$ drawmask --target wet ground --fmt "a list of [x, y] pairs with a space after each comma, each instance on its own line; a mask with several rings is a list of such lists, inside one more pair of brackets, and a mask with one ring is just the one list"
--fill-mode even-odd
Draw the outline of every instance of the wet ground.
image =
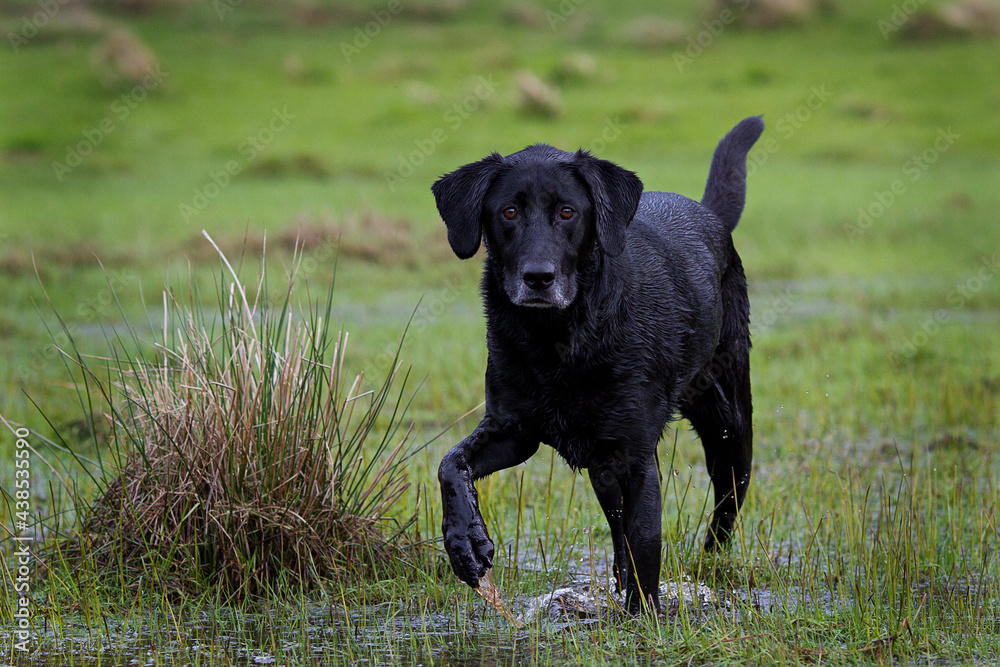
[[[557, 642], [564, 630], [622, 619], [622, 598], [603, 575], [587, 577], [577, 576], [538, 596], [512, 595], [503, 602], [521, 627], [516, 627], [484, 601], [470, 595], [450, 609], [429, 612], [395, 602], [346, 610], [333, 603], [312, 603], [296, 613], [280, 610], [247, 613], [223, 609], [195, 612], [179, 610], [148, 611], [131, 618], [102, 618], [88, 624], [83, 614], [57, 627], [47, 626], [31, 641], [31, 652], [0, 655], [0, 661], [11, 656], [15, 665], [178, 665], [420, 664], [425, 661], [441, 664], [517, 664], [519, 654], [540, 643]], [[661, 583], [662, 618], [669, 623], [682, 609], [691, 614], [738, 614], [737, 609], [753, 608], [766, 612], [797, 605], [800, 601], [773, 597], [766, 591], [755, 590], [750, 597], [731, 591], [714, 591], [705, 585], [687, 580]], [[0, 631], [0, 645], [8, 645], [11, 635]], [[835, 607], [835, 600], [824, 600], [820, 604]]]

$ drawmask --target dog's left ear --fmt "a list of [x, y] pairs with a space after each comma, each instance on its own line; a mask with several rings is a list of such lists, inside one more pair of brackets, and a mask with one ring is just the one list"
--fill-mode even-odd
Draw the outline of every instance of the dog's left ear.
[[577, 152], [572, 163], [580, 176], [589, 188], [593, 204], [598, 244], [603, 252], [610, 257], [618, 256], [625, 248], [627, 226], [635, 215], [643, 189], [643, 184], [636, 174], [620, 167], [612, 162], [594, 157], [587, 152], [582, 150]]
[[480, 246], [482, 234], [482, 209], [485, 197], [490, 184], [503, 165], [503, 158], [498, 153], [493, 153], [482, 160], [464, 166], [442, 177], [433, 184], [432, 188], [439, 212], [447, 227], [449, 243], [457, 256], [462, 259], [466, 259], [474, 255]]

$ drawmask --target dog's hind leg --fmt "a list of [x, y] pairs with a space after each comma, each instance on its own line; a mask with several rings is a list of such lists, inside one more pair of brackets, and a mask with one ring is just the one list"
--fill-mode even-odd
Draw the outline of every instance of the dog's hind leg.
[[749, 328], [749, 308], [742, 268], [737, 258], [723, 282], [724, 320], [719, 342], [712, 361], [701, 370], [681, 396], [681, 412], [693, 425], [701, 440], [706, 456], [707, 467], [714, 487], [715, 507], [705, 544], [708, 550], [725, 543], [731, 536], [737, 516], [750, 482], [752, 458], [752, 407], [749, 360], [750, 345]]

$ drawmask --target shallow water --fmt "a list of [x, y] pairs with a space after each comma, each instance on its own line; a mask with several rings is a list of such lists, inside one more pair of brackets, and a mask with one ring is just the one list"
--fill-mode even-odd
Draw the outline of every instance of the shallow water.
[[[542, 595], [509, 594], [505, 602], [527, 627], [519, 630], [478, 597], [468, 594], [445, 602], [446, 608], [423, 609], [417, 602], [374, 604], [345, 610], [335, 602], [309, 603], [303, 608], [278, 608], [251, 613], [222, 608], [199, 611], [170, 610], [146, 611], [126, 619], [98, 618], [88, 626], [81, 615], [58, 627], [48, 626], [32, 640], [32, 653], [10, 653], [11, 634], [0, 629], [0, 667], [7, 665], [48, 667], [58, 665], [102, 666], [293, 665], [464, 665], [577, 664], [574, 658], [596, 659], [620, 645], [621, 655], [635, 655], [634, 633], [643, 627], [629, 622], [617, 608], [621, 601], [604, 577], [581, 577], [561, 583]], [[833, 618], [851, 602], [824, 595], [816, 597], [794, 588], [778, 592], [756, 587], [748, 591], [716, 590], [687, 581], [661, 583], [662, 624], [678, 623], [681, 612], [697, 627], [720, 616], [738, 622], [756, 614], [775, 614], [796, 618]], [[578, 653], [574, 642], [599, 640], [603, 654]], [[953, 665], [957, 663], [927, 657], [913, 664]]]
[[[504, 602], [527, 627], [517, 630], [486, 603], [470, 596], [456, 602], [453, 608], [429, 613], [397, 603], [366, 606], [345, 611], [334, 604], [313, 603], [295, 615], [281, 611], [249, 613], [216, 608], [210, 612], [144, 613], [128, 619], [102, 618], [89, 626], [81, 615], [57, 627], [49, 625], [31, 639], [29, 653], [3, 651], [0, 660], [12, 657], [15, 665], [186, 665], [209, 664], [238, 665], [301, 664], [419, 664], [424, 658], [440, 664], [516, 664], [523, 645], [554, 640], [566, 627], [590, 625], [617, 616], [621, 597], [611, 592], [608, 580], [577, 579], [538, 597], [517, 594]], [[705, 587], [686, 582], [663, 586], [664, 608], [670, 616], [684, 603], [705, 610], [720, 602], [718, 597]], [[0, 645], [9, 646], [15, 641], [7, 630], [0, 631]], [[679, 590], [686, 602], [675, 596]]]
[[[15, 665], [127, 665], [131, 666], [220, 664], [227, 665], [386, 664], [420, 664], [426, 662], [451, 665], [518, 664], [529, 646], [561, 641], [561, 633], [572, 626], [584, 627], [604, 621], [622, 620], [621, 596], [614, 592], [610, 581], [600, 576], [574, 578], [539, 596], [512, 595], [504, 602], [526, 627], [518, 630], [483, 601], [469, 595], [446, 610], [429, 612], [394, 602], [345, 610], [333, 604], [312, 603], [299, 613], [289, 614], [281, 610], [247, 613], [225, 609], [188, 613], [148, 613], [128, 619], [102, 618], [88, 628], [82, 617], [55, 628], [49, 626], [33, 639], [31, 653], [13, 653]], [[662, 582], [661, 593], [664, 620], [672, 619], [683, 607], [693, 614], [733, 613], [734, 592], [720, 593], [693, 582]], [[753, 607], [769, 612], [784, 603], [763, 593], [754, 593]], [[0, 632], [4, 646], [11, 640], [9, 633]]]

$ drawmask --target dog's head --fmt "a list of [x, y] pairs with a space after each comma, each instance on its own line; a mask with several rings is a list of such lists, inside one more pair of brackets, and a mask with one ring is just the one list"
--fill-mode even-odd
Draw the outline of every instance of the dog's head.
[[464, 259], [475, 255], [484, 236], [491, 259], [503, 268], [503, 289], [516, 306], [567, 308], [578, 294], [577, 271], [581, 261], [596, 251], [614, 258], [625, 249], [626, 229], [635, 214], [643, 186], [638, 176], [608, 161], [596, 158], [584, 151], [568, 153], [540, 143], [505, 157], [495, 153], [440, 178], [432, 187], [439, 211], [447, 227], [449, 242], [456, 255]]

